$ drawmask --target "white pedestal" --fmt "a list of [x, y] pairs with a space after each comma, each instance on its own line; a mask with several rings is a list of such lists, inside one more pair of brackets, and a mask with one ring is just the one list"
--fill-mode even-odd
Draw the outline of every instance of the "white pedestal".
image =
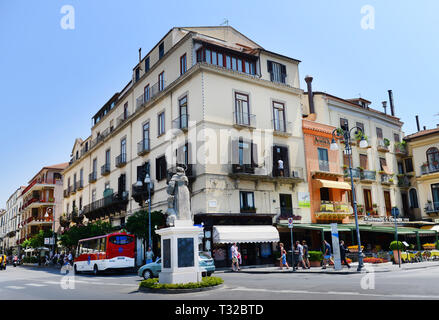
[[199, 270], [198, 245], [198, 236], [201, 231], [199, 227], [194, 227], [192, 221], [185, 221], [177, 220], [174, 227], [157, 230], [156, 233], [161, 236], [161, 259], [162, 267], [159, 276], [159, 282], [170, 284], [194, 282], [198, 282], [202, 280], [201, 271]]

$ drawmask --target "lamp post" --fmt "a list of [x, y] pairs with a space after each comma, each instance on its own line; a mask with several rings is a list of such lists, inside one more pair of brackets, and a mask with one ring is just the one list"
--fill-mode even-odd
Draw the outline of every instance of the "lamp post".
[[146, 174], [144, 182], [147, 186], [148, 190], [148, 211], [149, 229], [149, 240], [148, 245], [152, 250], [151, 235], [151, 191], [150, 193], [151, 187], [151, 179], [149, 175], [150, 174]]
[[332, 133], [332, 139], [330, 147], [330, 151], [331, 150], [335, 151], [339, 149], [336, 139], [344, 138], [345, 149], [344, 153], [348, 155], [349, 163], [349, 170], [351, 182], [352, 192], [352, 197], [354, 209], [355, 221], [357, 237], [358, 247], [358, 266], [357, 271], [361, 271], [363, 264], [361, 245], [360, 234], [358, 222], [357, 204], [356, 199], [355, 190], [352, 172], [352, 166], [351, 162], [352, 148], [350, 144], [351, 138], [351, 131], [355, 129], [357, 134], [361, 134], [360, 148], [367, 148], [368, 144], [364, 137], [362, 129], [358, 127], [354, 127], [349, 130], [348, 127], [346, 130], [340, 129], [334, 129]]

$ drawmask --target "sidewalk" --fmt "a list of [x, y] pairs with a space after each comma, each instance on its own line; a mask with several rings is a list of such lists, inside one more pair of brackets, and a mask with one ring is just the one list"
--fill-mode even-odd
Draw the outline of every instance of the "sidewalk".
[[[332, 266], [325, 269], [318, 267], [313, 267], [310, 269], [296, 269], [295, 273], [322, 274], [350, 274], [365, 273], [373, 271], [374, 272], [387, 272], [396, 271], [413, 270], [434, 267], [439, 267], [439, 262], [435, 261], [429, 262], [409, 263], [401, 264], [401, 269], [398, 265], [391, 262], [379, 264], [375, 264], [365, 263], [361, 272], [357, 271], [358, 263], [350, 263], [351, 268], [350, 269], [344, 266], [342, 270], [335, 270]], [[257, 274], [280, 273], [293, 273], [292, 268], [280, 270], [280, 268], [272, 265], [270, 266], [242, 267], [239, 273]], [[230, 273], [232, 272], [230, 268], [223, 268], [215, 270], [215, 273]]]

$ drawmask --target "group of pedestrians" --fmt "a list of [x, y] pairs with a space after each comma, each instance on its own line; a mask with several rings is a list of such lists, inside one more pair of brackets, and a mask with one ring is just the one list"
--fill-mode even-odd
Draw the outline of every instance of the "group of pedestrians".
[[242, 264], [241, 254], [238, 249], [238, 247], [236, 243], [233, 243], [232, 247], [231, 248], [232, 266], [231, 267], [233, 272], [238, 271], [240, 271], [240, 264]]
[[[326, 269], [326, 265], [330, 262], [334, 265], [334, 262], [332, 258], [331, 247], [329, 243], [328, 243], [325, 239], [323, 243], [325, 250], [324, 248], [325, 251], [323, 255], [323, 262], [322, 269]], [[350, 266], [346, 258], [346, 253], [349, 252], [349, 251], [345, 245], [343, 240], [341, 240], [340, 243], [340, 253], [341, 263], [343, 263], [349, 268], [351, 267]]]
[[71, 251], [65, 253], [64, 252], [60, 253], [56, 253], [50, 258], [46, 254], [45, 259], [45, 265], [48, 265], [50, 262], [51, 261], [53, 265], [60, 265], [61, 267], [69, 264], [69, 265], [73, 266], [73, 259], [74, 259], [73, 255]]
[[[309, 248], [305, 240], [301, 240], [303, 242], [297, 241], [293, 247], [294, 257], [293, 269], [300, 266], [304, 269], [310, 269], [309, 254]], [[289, 270], [289, 266], [287, 260], [287, 252], [284, 247], [284, 243], [279, 243], [281, 256], [280, 259], [280, 269], [282, 270], [284, 266]]]

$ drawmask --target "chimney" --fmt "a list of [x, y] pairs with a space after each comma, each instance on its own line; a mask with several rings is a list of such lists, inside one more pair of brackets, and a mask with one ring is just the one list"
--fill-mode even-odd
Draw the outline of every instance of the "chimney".
[[307, 84], [308, 95], [309, 105], [309, 112], [310, 114], [314, 114], [315, 112], [314, 106], [313, 95], [312, 87], [311, 83], [313, 79], [311, 76], [307, 75], [305, 78], [305, 80]]
[[384, 109], [384, 113], [387, 114], [386, 110], [387, 106], [387, 101], [382, 101], [382, 104]]
[[418, 133], [420, 130], [419, 118], [417, 114], [416, 117], [416, 121]]
[[396, 115], [394, 113], [394, 108], [393, 95], [392, 90], [388, 90], [390, 105], [391, 114], [392, 116]]
[[141, 48], [139, 48], [139, 64], [141, 61]]

